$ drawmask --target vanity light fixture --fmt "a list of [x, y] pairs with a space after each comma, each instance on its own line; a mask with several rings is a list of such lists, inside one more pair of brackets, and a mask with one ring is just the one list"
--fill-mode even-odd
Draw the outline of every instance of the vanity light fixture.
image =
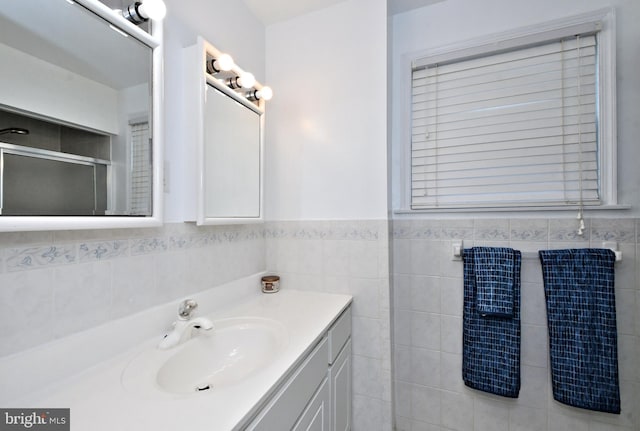
[[207, 72], [211, 74], [218, 73], [222, 71], [230, 71], [234, 66], [234, 62], [232, 58], [229, 54], [222, 54], [216, 58], [208, 58], [206, 63], [207, 67]]
[[246, 97], [250, 100], [254, 101], [259, 100], [263, 100], [267, 101], [272, 99], [273, 95], [272, 89], [268, 86], [264, 86], [258, 90], [253, 90], [247, 93]]
[[255, 84], [256, 80], [253, 74], [249, 72], [243, 72], [238, 76], [231, 78], [227, 79], [227, 84], [230, 88], [234, 89], [243, 88], [248, 89], [252, 88]]
[[246, 99], [260, 106], [262, 101], [269, 101], [273, 96], [273, 92], [271, 88], [263, 85], [257, 81], [253, 74], [244, 70], [238, 66], [230, 55], [222, 52], [208, 44], [207, 46], [204, 60], [206, 73], [216, 80], [216, 81], [234, 91], [237, 95]]
[[129, 5], [126, 9], [122, 11], [122, 15], [128, 20], [134, 24], [139, 25], [149, 20], [162, 20], [166, 15], [166, 6], [162, 0], [141, 0]]

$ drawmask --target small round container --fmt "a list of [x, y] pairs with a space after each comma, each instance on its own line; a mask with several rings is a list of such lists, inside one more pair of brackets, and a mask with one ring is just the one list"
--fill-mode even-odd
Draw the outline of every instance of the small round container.
[[279, 291], [280, 285], [280, 277], [276, 275], [270, 275], [268, 276], [263, 276], [261, 280], [262, 286], [262, 292], [267, 293], [275, 293]]

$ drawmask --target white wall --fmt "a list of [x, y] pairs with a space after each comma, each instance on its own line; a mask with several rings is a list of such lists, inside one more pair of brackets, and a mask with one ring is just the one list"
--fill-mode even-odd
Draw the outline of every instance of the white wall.
[[387, 214], [386, 115], [386, 2], [382, 0], [349, 0], [328, 8], [267, 27], [267, 58], [266, 81], [274, 90], [274, 99], [267, 104], [266, 123], [266, 168], [265, 213], [268, 220], [371, 219], [385, 219]]
[[[181, 36], [181, 42], [188, 44], [195, 43], [195, 36], [201, 35], [220, 50], [229, 53], [244, 70], [251, 71], [260, 83], [264, 78], [265, 56], [264, 38], [265, 34], [264, 25], [252, 14], [242, 1], [208, 0], [165, 0], [168, 10], [165, 28], [174, 26], [177, 19], [189, 27]], [[168, 37], [172, 38], [176, 36], [175, 32], [170, 32]]]
[[[392, 21], [393, 31], [392, 58], [393, 94], [392, 107], [393, 113], [392, 130], [393, 152], [393, 208], [399, 207], [401, 174], [399, 170], [405, 113], [403, 112], [402, 85], [410, 77], [403, 58], [414, 53], [500, 32], [611, 6], [616, 7], [617, 23], [617, 103], [618, 125], [618, 202], [635, 207], [630, 211], [618, 212], [622, 216], [635, 216], [640, 214], [640, 196], [637, 192], [640, 186], [640, 171], [636, 168], [640, 155], [640, 148], [637, 144], [637, 137], [640, 132], [640, 124], [637, 119], [640, 115], [640, 58], [637, 45], [640, 38], [640, 27], [637, 23], [640, 16], [640, 2], [632, 0], [543, 0], [534, 2], [527, 0], [449, 0], [396, 16]], [[601, 212], [598, 216], [607, 216]]]
[[274, 89], [274, 98], [266, 104], [265, 211], [267, 220], [276, 222], [267, 224], [267, 269], [281, 274], [283, 285], [318, 291], [347, 293], [354, 296], [353, 347], [353, 431], [392, 431], [390, 337], [387, 214], [387, 107], [386, 88], [387, 74], [386, 33], [387, 21], [385, 0], [346, 0], [331, 7], [266, 27], [266, 82]]
[[118, 91], [105, 85], [0, 43], [0, 58], [2, 58], [2, 79], [0, 79], [0, 105], [4, 105], [58, 120], [110, 133], [118, 133], [117, 106]]

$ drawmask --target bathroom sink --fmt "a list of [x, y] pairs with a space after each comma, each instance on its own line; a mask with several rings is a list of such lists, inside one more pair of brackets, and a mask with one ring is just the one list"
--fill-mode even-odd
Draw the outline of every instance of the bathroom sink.
[[174, 394], [191, 394], [204, 393], [235, 384], [258, 372], [271, 362], [287, 345], [287, 330], [281, 323], [269, 319], [248, 317], [250, 318], [233, 318], [214, 321], [214, 330], [198, 333], [189, 340], [170, 350], [149, 349], [136, 356], [127, 366], [122, 375], [122, 382], [125, 388], [138, 392], [148, 392], [150, 388]]

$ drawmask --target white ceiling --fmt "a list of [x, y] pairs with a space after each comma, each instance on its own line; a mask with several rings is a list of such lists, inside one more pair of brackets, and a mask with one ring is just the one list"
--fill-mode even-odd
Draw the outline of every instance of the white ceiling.
[[[283, 21], [337, 4], [346, 0], [243, 0], [256, 17], [262, 21], [266, 26], [280, 21]], [[388, 15], [392, 15], [439, 2], [445, 0], [387, 0]]]

